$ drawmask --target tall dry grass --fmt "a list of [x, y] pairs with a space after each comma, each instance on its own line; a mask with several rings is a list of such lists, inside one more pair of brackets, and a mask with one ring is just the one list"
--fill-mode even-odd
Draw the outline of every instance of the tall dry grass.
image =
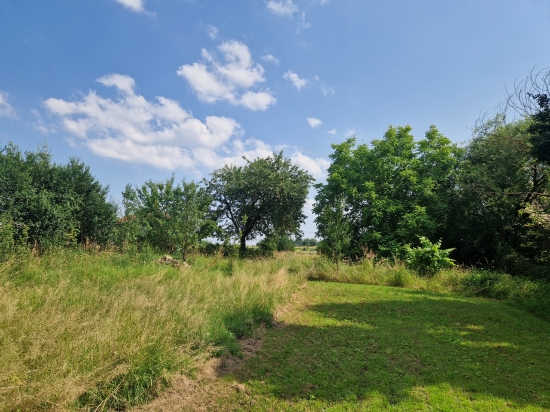
[[283, 256], [276, 260], [238, 261], [216, 258], [193, 257], [191, 268], [180, 270], [166, 266], [158, 266], [139, 256], [133, 257], [111, 253], [94, 254], [60, 250], [39, 258], [35, 257], [9, 261], [0, 268], [0, 410], [65, 410], [70, 409], [93, 410], [121, 409], [147, 400], [154, 396], [168, 383], [170, 374], [177, 370], [190, 375], [203, 357], [225, 350], [240, 354], [237, 338], [250, 332], [261, 322], [269, 323], [275, 306], [284, 301], [304, 278], [284, 271], [288, 259]]

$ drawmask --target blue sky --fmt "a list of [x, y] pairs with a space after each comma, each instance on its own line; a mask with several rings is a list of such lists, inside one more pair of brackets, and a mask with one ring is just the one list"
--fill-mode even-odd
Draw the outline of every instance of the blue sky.
[[[415, 136], [420, 139], [431, 124], [457, 143], [466, 142], [478, 114], [503, 100], [505, 89], [526, 76], [531, 69], [550, 67], [550, 2], [546, 0], [241, 0], [237, 1], [177, 0], [54, 0], [42, 1], [0, 0], [0, 145], [12, 141], [24, 150], [33, 150], [46, 138], [56, 162], [64, 163], [73, 155], [88, 164], [99, 181], [110, 186], [111, 195], [118, 201], [126, 183], [140, 184], [149, 179], [162, 180], [174, 173], [176, 178], [199, 179], [226, 163], [242, 162], [242, 155], [252, 159], [280, 149], [322, 181], [333, 144], [355, 134], [362, 143], [381, 137], [389, 125], [412, 125]], [[315, 226], [310, 219], [303, 229], [307, 237], [314, 236]]]

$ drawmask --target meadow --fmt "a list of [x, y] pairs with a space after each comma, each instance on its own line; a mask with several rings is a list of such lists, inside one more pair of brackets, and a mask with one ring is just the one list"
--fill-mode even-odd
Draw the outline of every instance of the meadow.
[[[376, 264], [368, 259], [359, 264], [334, 264], [311, 253], [278, 253], [275, 258], [250, 260], [196, 255], [189, 257], [190, 268], [180, 268], [154, 263], [159, 256], [150, 251], [125, 253], [62, 249], [42, 255], [8, 260], [0, 268], [0, 411], [35, 410], [125, 410], [162, 396], [177, 375], [195, 379], [208, 358], [219, 356], [242, 357], [240, 338], [254, 335], [260, 325], [266, 326], [264, 347], [236, 372], [220, 380], [216, 385], [245, 384], [246, 392], [218, 391], [221, 395], [208, 400], [213, 410], [357, 410], [389, 407], [396, 410], [428, 409], [431, 404], [439, 409], [494, 410], [519, 407], [534, 411], [550, 408], [550, 380], [548, 339], [550, 335], [548, 285], [500, 274], [453, 269], [429, 278], [418, 277], [402, 265]], [[292, 309], [276, 316], [277, 310], [293, 300]]]

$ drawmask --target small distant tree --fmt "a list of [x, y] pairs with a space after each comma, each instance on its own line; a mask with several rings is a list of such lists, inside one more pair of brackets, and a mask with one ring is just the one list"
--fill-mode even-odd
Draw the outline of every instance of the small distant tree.
[[307, 197], [308, 191], [313, 179], [308, 173], [295, 165], [280, 152], [266, 158], [261, 158], [251, 161], [245, 158], [246, 166], [227, 165], [213, 172], [210, 180], [206, 182], [207, 188], [213, 199], [213, 213], [220, 225], [229, 235], [238, 237], [240, 242], [240, 252], [244, 253], [246, 249], [246, 241], [262, 235], [267, 237], [300, 234], [300, 226], [305, 220], [305, 216], [302, 211]]
[[178, 185], [174, 185], [174, 176], [163, 182], [146, 181], [141, 187], [132, 188], [129, 184], [123, 193], [123, 200], [125, 207], [125, 216], [122, 223], [128, 227], [125, 234], [129, 237], [128, 241], [145, 241], [159, 249], [171, 252], [178, 248], [184, 261], [189, 253], [198, 247], [201, 240], [211, 235], [215, 226], [214, 222], [208, 219], [209, 208], [212, 200], [204, 188], [194, 182], [188, 182], [184, 180]]

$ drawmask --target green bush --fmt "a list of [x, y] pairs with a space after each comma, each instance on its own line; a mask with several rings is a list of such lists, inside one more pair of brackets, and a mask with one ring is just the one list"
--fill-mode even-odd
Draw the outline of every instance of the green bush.
[[412, 248], [409, 244], [404, 246], [403, 251], [407, 267], [415, 271], [421, 276], [432, 276], [434, 275], [443, 269], [453, 267], [454, 263], [453, 259], [449, 258], [449, 254], [455, 249], [441, 249], [441, 240], [435, 244], [425, 237], [419, 236], [421, 246]]
[[13, 229], [11, 220], [6, 216], [2, 216], [0, 219], [0, 262], [7, 260], [13, 252], [15, 245], [13, 235]]
[[296, 242], [287, 236], [270, 236], [261, 240], [257, 245], [261, 249], [267, 251], [294, 251], [296, 246]]

